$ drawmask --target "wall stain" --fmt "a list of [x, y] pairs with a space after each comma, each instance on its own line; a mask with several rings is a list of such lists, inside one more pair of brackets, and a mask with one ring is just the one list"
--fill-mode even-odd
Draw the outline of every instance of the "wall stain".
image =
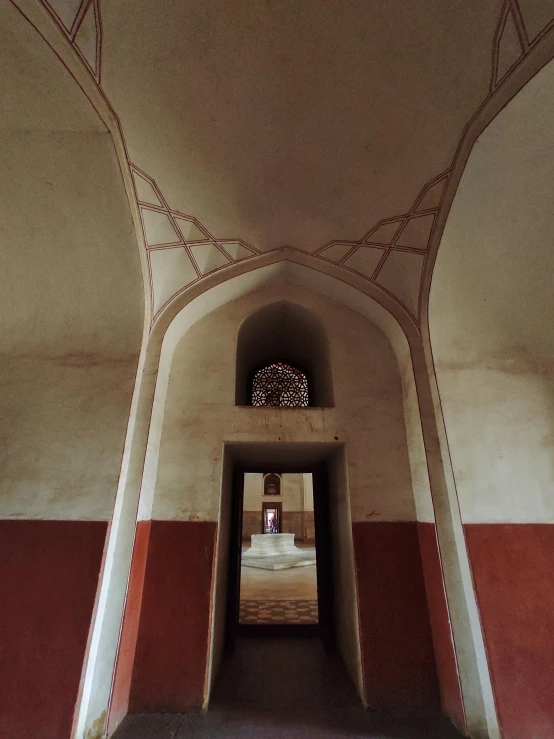
[[48, 359], [61, 366], [80, 368], [85, 367], [107, 365], [114, 365], [126, 364], [136, 361], [137, 355], [110, 356], [89, 352], [69, 352], [69, 353], [48, 357]]
[[105, 735], [105, 726], [107, 714], [105, 709], [100, 716], [95, 720], [90, 728], [86, 731], [85, 739], [104, 739]]
[[493, 371], [514, 375], [550, 375], [554, 373], [554, 360], [550, 357], [539, 357], [531, 356], [525, 349], [515, 348], [513, 350], [480, 356], [476, 354], [472, 357], [468, 357], [468, 352], [463, 360], [455, 361], [448, 361], [440, 360], [436, 361], [437, 366], [449, 370], [466, 370], [477, 369]]
[[29, 354], [19, 354], [13, 353], [6, 355], [10, 360], [35, 362], [40, 361], [51, 362], [60, 366], [77, 368], [101, 366], [126, 365], [137, 362], [139, 354], [134, 352], [125, 354], [114, 354], [80, 351], [73, 351], [60, 354], [47, 354], [40, 352]]

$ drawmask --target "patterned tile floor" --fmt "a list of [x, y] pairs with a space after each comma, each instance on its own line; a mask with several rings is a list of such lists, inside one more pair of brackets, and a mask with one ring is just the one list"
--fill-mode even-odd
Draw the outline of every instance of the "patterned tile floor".
[[318, 607], [317, 600], [240, 600], [239, 624], [318, 624]]

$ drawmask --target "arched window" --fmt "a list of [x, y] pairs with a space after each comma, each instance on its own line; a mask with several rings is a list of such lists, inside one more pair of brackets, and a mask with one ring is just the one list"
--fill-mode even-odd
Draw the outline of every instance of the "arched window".
[[289, 407], [307, 407], [309, 403], [309, 393], [308, 380], [305, 374], [299, 369], [283, 362], [274, 362], [257, 371], [252, 378], [251, 399], [252, 405], [260, 407], [266, 406]]
[[324, 324], [315, 314], [301, 306], [285, 301], [280, 301], [264, 306], [244, 319], [238, 331], [236, 360], [235, 401], [236, 405], [250, 405], [260, 407], [332, 407], [334, 403], [331, 364], [330, 341]]
[[263, 484], [263, 495], [281, 495], [281, 480], [279, 475], [275, 474], [269, 474], [264, 477]]

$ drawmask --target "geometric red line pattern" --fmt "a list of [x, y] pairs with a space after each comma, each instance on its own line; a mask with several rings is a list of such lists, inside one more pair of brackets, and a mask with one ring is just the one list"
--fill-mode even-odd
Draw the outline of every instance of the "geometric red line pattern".
[[[450, 170], [446, 170], [425, 185], [408, 212], [378, 221], [359, 241], [337, 240], [328, 242], [313, 253], [316, 257], [344, 268], [378, 285], [402, 305], [417, 320], [418, 309], [414, 294], [409, 301], [401, 284], [387, 284], [386, 272], [389, 267], [389, 283], [391, 270], [402, 271], [402, 254], [410, 255], [409, 265], [419, 265], [420, 285], [423, 275], [425, 257]], [[132, 164], [133, 177], [141, 177], [153, 190], [156, 202], [141, 201], [135, 187], [147, 252], [184, 248], [197, 276], [187, 286], [216, 270], [261, 253], [257, 248], [239, 238], [217, 239], [195, 217], [170, 209], [154, 180]], [[504, 0], [492, 44], [492, 57], [489, 96], [508, 78], [529, 52], [551, 28], [554, 23], [532, 0]], [[97, 84], [101, 84], [102, 26], [99, 0], [41, 0], [62, 32], [69, 40]], [[158, 220], [166, 218], [172, 237], [169, 243], [148, 243], [145, 211], [151, 211]], [[182, 290], [177, 290], [156, 312], [160, 311]], [[148, 257], [151, 289], [153, 294], [152, 265]], [[154, 297], [152, 293], [152, 313], [154, 313]], [[212, 258], [205, 258], [209, 249]], [[203, 254], [201, 246], [207, 247]]]
[[41, 0], [49, 12], [59, 28], [68, 39], [92, 76], [99, 86], [101, 81], [102, 27], [100, 8], [100, 0], [78, 0], [72, 7], [70, 3], [65, 3], [61, 0]]
[[[261, 253], [259, 249], [239, 238], [228, 238], [216, 239], [204, 225], [193, 216], [170, 208], [155, 180], [135, 165], [131, 164], [136, 197], [141, 217], [141, 222], [147, 254], [171, 249], [182, 248], [193, 266], [197, 277], [190, 280], [164, 302], [153, 315], [152, 322], [168, 303], [182, 290], [206, 276], [225, 267]], [[168, 243], [153, 243], [149, 233], [146, 219], [151, 214], [156, 214], [166, 219], [171, 229], [172, 237]], [[204, 249], [216, 250], [220, 255], [219, 263], [215, 262], [213, 266], [201, 263], [199, 256]], [[141, 180], [151, 188], [152, 194], [150, 201], [141, 200], [137, 183]], [[151, 261], [148, 259], [152, 291], [153, 293], [152, 270]], [[152, 308], [154, 302], [152, 294]]]
[[[405, 213], [380, 220], [358, 241], [344, 241], [337, 240], [329, 242], [315, 252], [316, 256], [344, 267], [349, 270], [378, 284], [379, 275], [393, 252], [423, 254], [427, 252], [433, 227], [450, 171], [447, 170], [425, 184], [409, 210]], [[356, 266], [357, 262], [355, 256], [364, 253], [374, 255], [373, 263], [369, 261], [369, 270], [360, 271]], [[333, 258], [333, 254], [337, 254], [337, 246], [343, 250], [338, 258]], [[393, 295], [398, 301], [399, 295]]]
[[522, 16], [517, 3], [506, 0], [503, 7], [493, 40], [492, 67], [490, 86], [490, 94], [494, 91], [510, 73], [528, 51], [530, 47]]

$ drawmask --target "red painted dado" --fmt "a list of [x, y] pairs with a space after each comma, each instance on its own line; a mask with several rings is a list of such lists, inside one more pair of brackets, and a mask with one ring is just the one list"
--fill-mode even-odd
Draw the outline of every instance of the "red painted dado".
[[388, 522], [370, 523], [353, 523], [353, 536], [358, 588], [362, 664], [366, 702], [370, 709], [389, 709], [395, 711], [436, 712], [440, 711], [440, 699], [419, 545], [417, 526], [415, 522]]
[[466, 727], [462, 695], [451, 630], [448, 606], [443, 581], [435, 524], [419, 522], [417, 523], [428, 607], [432, 629], [435, 658], [439, 680], [442, 709], [463, 733]]
[[471, 524], [464, 527], [499, 717], [504, 739], [553, 739], [554, 730], [554, 525], [542, 524]]
[[207, 671], [211, 592], [217, 524], [213, 522], [190, 522], [152, 521], [143, 592], [143, 598], [129, 704], [129, 712], [177, 712], [202, 705]]
[[97, 588], [107, 527], [107, 522], [89, 521], [1, 520], [0, 525], [0, 737], [7, 739], [69, 739]]
[[127, 594], [121, 635], [115, 671], [115, 676], [110, 708], [108, 726], [108, 734], [112, 733], [128, 712], [130, 690], [140, 618], [151, 521], [138, 521], [136, 529], [131, 569]]

